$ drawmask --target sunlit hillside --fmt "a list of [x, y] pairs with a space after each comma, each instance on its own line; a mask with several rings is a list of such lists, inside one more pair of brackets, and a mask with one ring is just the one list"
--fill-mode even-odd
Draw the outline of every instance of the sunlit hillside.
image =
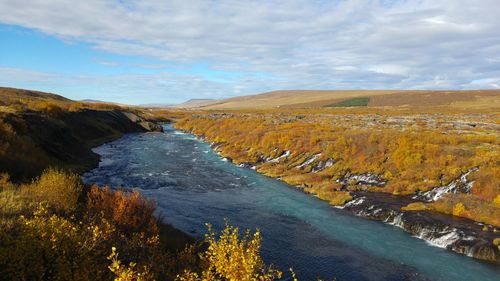
[[188, 104], [187, 108], [218, 109], [222, 110], [233, 109], [260, 109], [283, 108], [311, 108], [332, 107], [355, 106], [395, 106], [399, 107], [404, 106], [422, 107], [435, 106], [470, 107], [495, 108], [499, 108], [500, 90], [444, 91], [426, 91], [422, 90], [418, 91], [404, 90], [351, 90], [347, 91], [337, 90], [291, 90], [287, 91], [278, 91], [254, 95], [238, 97], [215, 101], [211, 101], [206, 104]]

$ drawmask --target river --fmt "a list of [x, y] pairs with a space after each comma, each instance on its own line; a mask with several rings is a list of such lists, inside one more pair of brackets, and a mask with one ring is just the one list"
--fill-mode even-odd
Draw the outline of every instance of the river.
[[103, 145], [93, 150], [102, 156], [99, 167], [83, 175], [83, 180], [87, 183], [134, 188], [158, 202], [158, 214], [164, 217], [165, 221], [194, 236], [202, 237], [206, 230], [205, 222], [211, 223], [216, 230], [223, 227], [225, 217], [231, 224], [243, 228], [260, 229], [263, 237], [262, 246], [262, 255], [266, 263], [273, 263], [286, 273], [289, 267], [293, 267], [300, 280], [315, 280], [318, 276], [328, 281], [335, 277], [339, 280], [482, 280], [500, 280], [500, 268], [429, 245], [425, 241], [412, 237], [399, 228], [379, 222], [356, 217], [346, 211], [335, 208], [280, 181], [261, 175], [250, 169], [238, 167], [220, 157], [204, 142], [165, 125], [165, 133], [139, 133], [126, 135], [120, 139]]

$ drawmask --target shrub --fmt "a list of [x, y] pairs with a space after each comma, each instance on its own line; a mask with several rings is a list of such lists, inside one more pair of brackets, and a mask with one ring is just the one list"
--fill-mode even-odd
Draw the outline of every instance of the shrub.
[[150, 234], [156, 234], [158, 230], [155, 217], [153, 216], [156, 206], [154, 202], [149, 200], [144, 197], [137, 191], [130, 192], [121, 190], [112, 191], [107, 187], [102, 189], [97, 186], [92, 186], [87, 194], [86, 213], [88, 218], [97, 218], [101, 216], [115, 223], [118, 228], [125, 233], [142, 232]]
[[4, 190], [13, 189], [14, 187], [14, 186], [10, 181], [10, 177], [8, 173], [0, 173], [0, 191]]
[[459, 216], [466, 211], [465, 206], [461, 203], [460, 202], [456, 204], [453, 209], [452, 214], [455, 216]]
[[155, 280], [151, 275], [147, 266], [143, 266], [142, 272], [135, 269], [137, 263], [130, 262], [128, 266], [122, 264], [122, 263], [118, 258], [118, 254], [114, 246], [111, 253], [107, 258], [112, 264], [108, 266], [109, 270], [115, 275], [114, 281], [138, 281]]
[[115, 231], [112, 225], [107, 223], [84, 225], [50, 213], [42, 204], [31, 218], [20, 217], [17, 225], [4, 232], [0, 231], [1, 240], [0, 245], [0, 266], [2, 277], [8, 280], [99, 280], [108, 279], [110, 275], [104, 265], [107, 247], [107, 242]]
[[419, 211], [432, 209], [424, 203], [422, 202], [415, 202], [408, 204], [408, 205], [401, 208], [401, 210], [406, 211]]
[[51, 102], [40, 102], [40, 103], [38, 106], [42, 112], [43, 112], [49, 116], [53, 117], [57, 117], [61, 116], [64, 112], [65, 110], [59, 105], [55, 103]]
[[10, 190], [5, 190], [0, 192], [0, 225], [4, 225], [2, 226], [6, 228], [6, 224], [10, 224], [12, 220], [16, 220], [19, 214], [28, 214], [32, 206], [32, 202], [22, 197], [18, 191], [9, 189]]
[[500, 238], [496, 238], [491, 242], [496, 246], [497, 246], [500, 251]]
[[37, 201], [40, 202], [47, 202], [51, 208], [57, 212], [60, 212], [68, 214], [76, 210], [78, 201], [83, 189], [83, 185], [78, 175], [77, 174], [69, 173], [59, 169], [50, 168], [45, 170], [40, 177], [24, 190]]
[[[179, 239], [179, 234], [171, 231], [160, 238], [158, 224], [153, 214], [155, 207], [154, 203], [144, 198], [137, 192], [113, 191], [95, 186], [85, 189], [86, 201], [78, 202], [83, 187], [77, 175], [50, 168], [31, 184], [17, 185], [10, 183], [6, 175], [1, 175], [0, 184], [0, 280], [111, 280], [114, 276], [116, 280], [172, 280], [186, 268], [193, 270], [199, 265], [194, 245], [176, 254], [179, 248], [171, 249], [168, 245], [185, 241]], [[109, 256], [109, 250], [112, 246], [120, 249], [120, 261], [116, 255]], [[112, 262], [113, 271], [108, 270], [107, 256]]]
[[239, 235], [239, 228], [231, 226], [227, 224], [218, 237], [208, 224], [208, 232], [205, 237], [208, 247], [206, 251], [200, 255], [203, 265], [203, 271], [199, 274], [190, 270], [186, 270], [183, 274], [178, 276], [178, 280], [186, 281], [205, 280], [225, 280], [229, 281], [272, 280], [281, 278], [282, 273], [271, 266], [266, 267], [259, 254], [261, 243], [261, 239], [260, 232], [257, 230], [252, 236], [248, 230], [240, 240]]
[[499, 208], [500, 208], [500, 194], [498, 195], [497, 195], [493, 201], [494, 205]]

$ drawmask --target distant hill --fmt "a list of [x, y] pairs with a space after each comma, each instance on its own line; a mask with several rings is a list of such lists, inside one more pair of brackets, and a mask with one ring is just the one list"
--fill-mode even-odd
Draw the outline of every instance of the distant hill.
[[67, 102], [71, 102], [73, 101], [62, 96], [55, 94], [31, 90], [20, 89], [5, 87], [0, 87], [0, 103], [6, 104], [10, 104], [22, 101], [24, 99], [32, 101], [46, 101]]
[[[79, 104], [85, 104], [89, 107], [96, 108], [102, 107], [101, 108], [123, 106], [123, 104], [90, 99], [86, 99], [78, 101], [72, 100], [57, 94], [25, 89], [21, 89], [6, 87], [0, 87], [0, 106], [15, 105], [23, 105], [29, 108], [34, 106], [41, 105], [45, 103], [57, 104], [59, 106], [67, 107], [67, 106]], [[3, 108], [4, 112], [5, 108]]]
[[172, 107], [181, 108], [195, 108], [209, 106], [219, 102], [218, 100], [210, 99], [191, 99], [183, 103], [175, 105]]
[[500, 90], [472, 90], [456, 91], [406, 90], [282, 90], [253, 95], [237, 97], [215, 101], [206, 104], [191, 106], [206, 109], [257, 109], [280, 108], [306, 108], [356, 106], [439, 106], [474, 107], [484, 107], [495, 108], [500, 107]]
[[92, 103], [107, 103], [107, 102], [99, 100], [89, 99], [83, 99], [85, 100], [80, 100], [81, 102]]
[[171, 104], [155, 103], [149, 103], [147, 104], [142, 104], [138, 105], [139, 107], [150, 108], [168, 108], [176, 106], [174, 105], [176, 104]]

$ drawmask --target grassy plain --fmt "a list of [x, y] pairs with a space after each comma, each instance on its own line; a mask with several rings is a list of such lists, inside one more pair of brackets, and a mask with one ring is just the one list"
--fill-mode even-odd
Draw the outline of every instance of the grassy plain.
[[480, 105], [484, 108], [499, 108], [498, 102], [490, 103], [484, 101], [498, 101], [500, 96], [500, 90], [475, 90], [453, 91], [408, 90], [284, 90], [259, 94], [212, 101], [206, 104], [201, 105], [189, 106], [186, 108], [193, 108], [213, 110], [233, 110], [244, 109], [248, 110], [282, 108], [317, 108], [357, 98], [369, 98], [368, 106], [375, 107], [381, 107], [385, 106], [394, 107], [411, 107], [446, 106], [471, 107]]

